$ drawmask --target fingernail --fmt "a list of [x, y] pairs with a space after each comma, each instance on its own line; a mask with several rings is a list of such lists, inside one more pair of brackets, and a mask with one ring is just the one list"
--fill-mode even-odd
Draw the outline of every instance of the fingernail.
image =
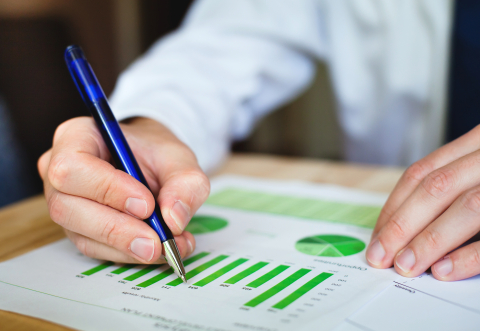
[[385, 251], [381, 243], [377, 240], [368, 248], [366, 255], [367, 260], [373, 265], [380, 265], [383, 260], [385, 256]]
[[130, 246], [130, 250], [136, 255], [143, 260], [147, 261], [148, 262], [153, 259], [155, 247], [153, 239], [143, 238], [137, 238], [132, 241], [132, 242]]
[[192, 242], [188, 239], [186, 240], [187, 242], [189, 247], [189, 251], [188, 255], [189, 254], [193, 253], [194, 250]]
[[176, 201], [173, 207], [170, 212], [171, 217], [172, 217], [179, 228], [182, 232], [184, 230], [190, 217], [189, 209], [190, 208], [181, 201], [179, 200], [177, 201]]
[[436, 263], [435, 263], [433, 267], [438, 276], [443, 277], [447, 276], [449, 274], [453, 271], [453, 264], [450, 258], [450, 257], [447, 256], [442, 260]]
[[409, 248], [407, 248], [398, 256], [396, 260], [396, 264], [400, 269], [406, 273], [410, 272], [411, 270], [414, 266], [416, 262], [416, 259], [413, 251]]
[[145, 200], [136, 198], [128, 198], [125, 204], [125, 210], [129, 213], [139, 218], [144, 219], [147, 217], [147, 203]]

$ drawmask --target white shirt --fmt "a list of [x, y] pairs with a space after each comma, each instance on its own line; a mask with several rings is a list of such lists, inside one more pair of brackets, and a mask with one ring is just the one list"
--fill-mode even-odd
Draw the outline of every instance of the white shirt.
[[395, 165], [408, 165], [439, 147], [442, 141], [446, 99], [446, 82], [453, 1], [446, 0], [200, 0], [193, 5], [180, 29], [159, 41], [121, 75], [110, 101], [118, 120], [134, 116], [150, 117], [163, 123], [194, 151], [202, 168], [207, 171], [217, 166], [228, 153], [232, 141], [246, 137], [260, 118], [300, 94], [314, 78], [316, 60], [325, 61], [329, 68], [337, 102], [338, 114], [344, 137], [346, 158], [350, 161]]

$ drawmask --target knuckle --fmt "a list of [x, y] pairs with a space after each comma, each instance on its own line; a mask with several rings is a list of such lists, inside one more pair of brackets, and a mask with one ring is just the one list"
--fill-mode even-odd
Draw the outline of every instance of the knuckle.
[[479, 247], [474, 246], [476, 245], [471, 245], [469, 250], [467, 253], [468, 258], [466, 260], [466, 268], [469, 270], [479, 270], [480, 268], [480, 254]]
[[189, 181], [193, 187], [194, 192], [200, 199], [205, 200], [208, 196], [210, 192], [210, 182], [207, 176], [200, 170], [193, 170], [187, 173], [187, 175], [189, 179]]
[[432, 167], [425, 161], [421, 160], [414, 163], [410, 166], [407, 169], [404, 174], [405, 178], [408, 182], [415, 183], [415, 184], [421, 182], [426, 175], [431, 172]]
[[48, 208], [50, 215], [51, 218], [55, 223], [60, 224], [60, 220], [64, 219], [63, 218], [64, 211], [64, 207], [63, 203], [59, 200], [59, 195], [54, 193], [49, 198], [47, 202]]
[[170, 189], [174, 191], [183, 192], [189, 197], [187, 201], [183, 201], [189, 205], [196, 205], [199, 203], [203, 203], [207, 198], [210, 192], [210, 182], [207, 176], [199, 169], [194, 168], [192, 169], [182, 170], [181, 172], [177, 172], [172, 174], [170, 178], [173, 179]]
[[476, 248], [472, 248], [472, 262], [476, 269], [480, 268], [480, 253], [478, 249]]
[[421, 183], [422, 187], [426, 193], [435, 198], [440, 198], [451, 191], [455, 184], [455, 172], [450, 169], [444, 169], [442, 170], [438, 170], [427, 175], [425, 179]]
[[68, 228], [72, 227], [74, 225], [75, 217], [75, 211], [69, 207], [68, 203], [65, 202], [63, 196], [59, 193], [53, 193], [48, 200], [47, 203], [51, 219], [56, 223], [63, 227]]
[[196, 170], [191, 170], [186, 173], [185, 176], [188, 180], [189, 185], [194, 193], [199, 197], [203, 199], [203, 198], [207, 198], [210, 191], [210, 182], [207, 176], [200, 170], [194, 169]]
[[94, 196], [94, 200], [99, 202], [103, 204], [109, 204], [113, 199], [113, 197], [118, 190], [118, 179], [116, 174], [112, 174], [106, 178], [102, 181], [99, 181], [97, 187], [96, 185]]
[[54, 187], [59, 191], [65, 183], [69, 173], [69, 166], [67, 160], [69, 159], [65, 155], [61, 154], [56, 154], [52, 159], [48, 171], [48, 178], [53, 187]]
[[95, 256], [94, 248], [92, 246], [89, 239], [87, 237], [81, 236], [77, 236], [75, 240], [75, 245], [80, 252], [84, 255], [88, 257], [94, 258]]
[[480, 213], [480, 191], [478, 188], [468, 192], [463, 196], [461, 200], [463, 207], [467, 210], [472, 212], [476, 214]]
[[440, 249], [442, 246], [442, 237], [440, 233], [434, 229], [433, 229], [428, 228], [423, 231], [423, 234], [424, 242], [429, 249], [434, 250]]
[[106, 244], [113, 247], [116, 243], [117, 241], [118, 229], [118, 224], [115, 219], [112, 218], [105, 223], [103, 228], [101, 234], [100, 234]]
[[394, 215], [390, 220], [387, 225], [387, 232], [394, 236], [394, 237], [399, 239], [404, 238], [405, 238], [407, 233], [408, 233], [408, 229], [406, 225], [406, 223], [403, 219], [399, 217]]
[[392, 217], [396, 210], [395, 210], [389, 205], [387, 203], [381, 210], [378, 219], [389, 219]]

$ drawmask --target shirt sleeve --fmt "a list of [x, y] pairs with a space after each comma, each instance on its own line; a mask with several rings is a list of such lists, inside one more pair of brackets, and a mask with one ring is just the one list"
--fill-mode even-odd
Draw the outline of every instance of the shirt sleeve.
[[148, 117], [157, 120], [166, 126], [181, 140], [193, 150], [203, 170], [209, 172], [217, 166], [228, 153], [231, 141], [241, 139], [248, 135], [257, 120], [297, 95], [311, 82], [315, 69], [313, 57], [325, 57], [322, 28], [319, 19], [321, 9], [313, 0], [202, 0], [194, 3], [181, 27], [175, 32], [159, 41], [143, 56], [132, 64], [120, 77], [110, 100], [113, 111], [119, 120], [136, 116]]

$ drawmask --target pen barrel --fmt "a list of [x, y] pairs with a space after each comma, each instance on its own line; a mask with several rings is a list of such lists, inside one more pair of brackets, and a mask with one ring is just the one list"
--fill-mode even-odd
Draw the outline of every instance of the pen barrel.
[[91, 108], [94, 104], [102, 99], [106, 100], [106, 97], [92, 69], [80, 47], [73, 45], [67, 48], [65, 52], [65, 61], [78, 90], [87, 107]]
[[[65, 53], [65, 59], [70, 72], [75, 83], [83, 99], [95, 121], [108, 148], [117, 168], [127, 173], [142, 183], [150, 190], [146, 180], [123, 134], [119, 125], [112, 112], [105, 95], [98, 82], [96, 77], [81, 50], [78, 46], [70, 46]], [[158, 204], [155, 200], [155, 208], [153, 214], [145, 220], [158, 234], [162, 243], [174, 238], [163, 218]]]
[[[90, 112], [94, 118], [105, 142], [112, 156], [116, 168], [124, 171], [139, 181], [150, 189], [146, 180], [125, 138], [121, 129], [110, 108], [105, 98], [95, 103], [89, 107]], [[152, 215], [148, 218], [144, 220], [156, 231], [160, 238], [161, 242], [174, 238], [163, 218], [158, 204], [155, 200], [155, 209]]]

